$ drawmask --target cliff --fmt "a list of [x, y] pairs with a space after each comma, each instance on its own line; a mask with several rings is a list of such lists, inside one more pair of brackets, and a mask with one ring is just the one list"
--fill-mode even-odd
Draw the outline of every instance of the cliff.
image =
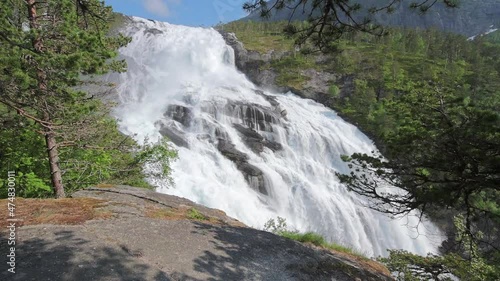
[[[302, 244], [273, 234], [248, 227], [218, 210], [207, 208], [184, 199], [147, 190], [124, 186], [101, 186], [76, 192], [70, 199], [54, 199], [37, 200], [17, 199], [17, 217], [23, 221], [18, 222], [16, 253], [16, 274], [3, 270], [0, 279], [7, 280], [202, 280], [391, 280], [386, 269], [373, 261], [361, 259], [345, 253], [329, 251]], [[1, 252], [7, 254], [6, 214], [1, 213]], [[2, 264], [6, 264], [6, 255], [2, 255]], [[6, 201], [2, 199], [2, 205], [6, 206]]]
[[302, 78], [300, 83], [280, 83], [280, 69], [278, 69], [272, 64], [281, 59], [292, 58], [294, 54], [290, 51], [270, 50], [262, 52], [247, 49], [234, 33], [229, 33], [221, 30], [220, 32], [228, 45], [232, 47], [235, 53], [235, 63], [238, 69], [246, 75], [248, 79], [258, 86], [268, 90], [284, 93], [290, 91], [304, 98], [312, 99], [327, 106], [331, 107], [335, 101], [334, 97], [330, 93], [331, 84], [339, 86], [339, 96], [348, 96], [352, 94], [354, 90], [354, 85], [353, 83], [354, 75], [343, 74], [322, 70], [316, 66], [323, 64], [323, 60], [328, 60], [329, 56], [319, 55], [314, 56], [315, 64], [309, 67], [304, 67], [298, 70], [298, 75]]

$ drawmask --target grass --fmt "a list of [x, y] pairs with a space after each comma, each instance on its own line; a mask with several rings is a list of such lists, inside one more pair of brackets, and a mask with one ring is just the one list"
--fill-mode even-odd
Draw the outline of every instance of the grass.
[[279, 60], [276, 60], [271, 63], [271, 67], [277, 70], [278, 77], [276, 81], [278, 85], [283, 86], [288, 86], [301, 90], [310, 78], [301, 74], [301, 70], [315, 68], [313, 57], [300, 54], [295, 54], [297, 55], [285, 57]]
[[[16, 218], [20, 220], [18, 225], [34, 225], [43, 224], [74, 225], [81, 224], [89, 220], [98, 219], [106, 219], [111, 217], [112, 213], [103, 209], [107, 202], [106, 200], [102, 200], [91, 198], [76, 198], [54, 199], [30, 199], [16, 198], [14, 203], [16, 206], [15, 212]], [[0, 227], [6, 226], [7, 221], [7, 213], [3, 211], [0, 215]], [[0, 200], [0, 205], [7, 206], [7, 200]]]
[[304, 243], [309, 243], [336, 253], [347, 258], [347, 259], [355, 261], [364, 266], [362, 267], [368, 268], [374, 271], [382, 273], [388, 276], [391, 276], [391, 274], [385, 266], [378, 262], [367, 257], [358, 251], [349, 247], [334, 243], [330, 243], [325, 240], [321, 235], [311, 232], [303, 233], [292, 231], [281, 231], [277, 233], [277, 234], [283, 237]]
[[281, 236], [297, 241], [304, 243], [310, 243], [316, 246], [335, 251], [350, 254], [366, 260], [370, 260], [366, 256], [353, 249], [339, 244], [327, 242], [322, 236], [316, 233], [312, 232], [302, 233], [290, 231], [286, 231], [279, 233]]
[[218, 219], [214, 217], [209, 217], [203, 214], [195, 208], [182, 208], [178, 209], [153, 206], [148, 206], [146, 209], [146, 216], [150, 218], [160, 219], [175, 220], [182, 220], [186, 219], [202, 221], [208, 221], [213, 223], [217, 223]]
[[188, 218], [194, 220], [200, 220], [205, 221], [210, 219], [204, 215], [198, 211], [198, 210], [194, 208], [191, 208], [187, 211], [186, 216]]
[[147, 208], [146, 206], [146, 212], [145, 212], [147, 217], [157, 219], [172, 219], [177, 218], [182, 219], [183, 215], [176, 211], [171, 209], [148, 206]]
[[149, 204], [145, 206], [145, 216], [149, 218], [165, 220], [189, 220], [200, 221], [204, 223], [215, 225], [229, 225], [237, 227], [247, 227], [246, 225], [238, 221], [227, 222], [218, 217], [219, 215], [223, 217], [227, 215], [224, 212], [219, 210], [215, 210], [216, 214], [210, 215], [205, 214], [193, 207], [184, 206], [177, 208], [171, 208], [164, 206], [160, 206], [153, 204]]
[[292, 50], [295, 44], [293, 39], [283, 36], [282, 32], [286, 24], [285, 22], [264, 23], [260, 22], [248, 22], [236, 21], [224, 25], [219, 28], [225, 31], [234, 33], [240, 41], [244, 43], [247, 50], [256, 51], [263, 54], [272, 50], [279, 51], [288, 51]]

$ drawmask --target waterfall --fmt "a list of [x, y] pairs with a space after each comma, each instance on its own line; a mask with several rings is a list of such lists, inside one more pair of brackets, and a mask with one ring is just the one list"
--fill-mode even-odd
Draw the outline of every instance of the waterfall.
[[133, 136], [140, 142], [147, 138], [154, 140], [167, 135], [180, 156], [172, 165], [175, 186], [156, 181], [159, 192], [180, 196], [210, 207], [219, 209], [253, 227], [262, 228], [269, 218], [284, 217], [288, 226], [296, 230], [318, 232], [329, 240], [355, 248], [369, 256], [387, 255], [385, 249], [404, 249], [421, 254], [435, 252], [440, 240], [438, 229], [428, 222], [418, 224], [416, 214], [397, 219], [391, 218], [365, 207], [366, 199], [348, 191], [339, 181], [335, 172], [349, 172], [347, 165], [341, 161], [340, 156], [360, 152], [368, 153], [377, 150], [372, 141], [354, 126], [344, 121], [332, 110], [314, 101], [300, 98], [290, 93], [272, 93], [258, 90], [234, 65], [234, 52], [214, 29], [179, 26], [134, 17], [132, 22], [121, 31], [134, 40], [119, 52], [128, 62], [128, 72], [118, 75], [119, 106], [114, 110], [122, 131]]

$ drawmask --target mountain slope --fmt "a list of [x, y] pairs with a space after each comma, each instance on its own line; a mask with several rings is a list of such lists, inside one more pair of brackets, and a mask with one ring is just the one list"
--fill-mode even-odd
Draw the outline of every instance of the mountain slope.
[[[487, 31], [492, 25], [496, 27], [500, 26], [500, 0], [473, 0], [461, 1], [459, 8], [455, 9], [448, 8], [440, 3], [431, 8], [426, 14], [422, 15], [417, 11], [410, 9], [409, 7], [413, 0], [404, 0], [397, 4], [394, 13], [388, 14], [383, 12], [375, 15], [374, 18], [375, 22], [387, 26], [398, 26], [416, 28], [429, 28], [434, 27], [446, 31], [471, 36]], [[273, 14], [269, 20], [274, 21], [288, 20], [292, 14], [291, 10], [286, 8]], [[310, 5], [303, 10], [301, 9], [296, 11], [291, 18], [293, 20], [306, 20], [310, 7]], [[361, 11], [358, 15], [360, 18], [366, 15], [366, 11], [374, 1], [361, 0], [359, 1], [363, 6], [365, 11]], [[241, 20], [261, 21], [259, 13], [260, 12], [256, 11]], [[271, 6], [277, 0], [271, 0], [268, 5]]]

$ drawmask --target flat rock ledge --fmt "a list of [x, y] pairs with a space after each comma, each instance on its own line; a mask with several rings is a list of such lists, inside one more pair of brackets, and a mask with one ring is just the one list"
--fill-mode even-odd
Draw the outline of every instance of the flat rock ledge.
[[[50, 199], [40, 200], [16, 199], [19, 222], [17, 230], [16, 261], [16, 274], [7, 272], [6, 261], [7, 246], [6, 214], [0, 213], [0, 241], [2, 270], [0, 280], [66, 280], [70, 281], [107, 280], [278, 280], [336, 280], [340, 281], [393, 280], [386, 270], [374, 267], [372, 262], [361, 261], [342, 253], [336, 253], [313, 247], [263, 231], [248, 227], [219, 210], [207, 208], [182, 198], [162, 194], [149, 190], [125, 186], [102, 185], [75, 192], [71, 198], [58, 200]], [[1, 200], [2, 206], [6, 206], [6, 200]]]

